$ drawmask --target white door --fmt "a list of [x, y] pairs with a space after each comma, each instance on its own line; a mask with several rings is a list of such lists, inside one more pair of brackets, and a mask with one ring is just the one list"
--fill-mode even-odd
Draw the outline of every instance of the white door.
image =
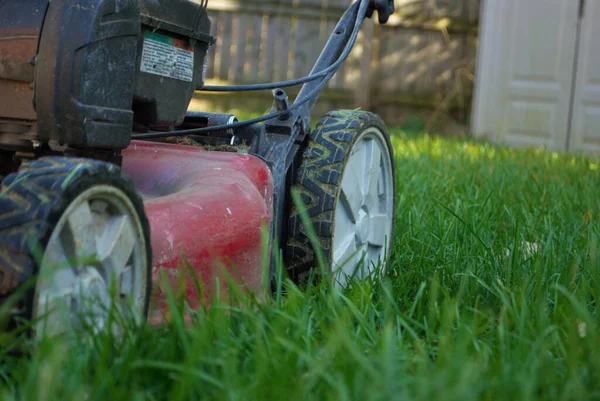
[[473, 130], [476, 136], [483, 136], [498, 142], [513, 146], [541, 145], [557, 150], [566, 150], [572, 92], [578, 27], [579, 0], [489, 0], [484, 2], [480, 62], [478, 66], [474, 111]]
[[569, 150], [576, 151], [596, 152], [600, 151], [600, 21], [600, 0], [587, 0], [583, 9], [580, 38], [579, 54], [577, 66], [575, 95], [573, 99], [573, 110], [572, 125]]

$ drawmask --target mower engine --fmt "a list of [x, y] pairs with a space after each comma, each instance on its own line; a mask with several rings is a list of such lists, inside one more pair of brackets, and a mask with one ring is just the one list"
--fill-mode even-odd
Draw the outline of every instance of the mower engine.
[[18, 159], [35, 158], [47, 154], [63, 153], [101, 159], [120, 164], [120, 151], [130, 144], [132, 132], [169, 129], [182, 123], [194, 91], [202, 86], [205, 77], [207, 49], [215, 40], [209, 35], [210, 25], [205, 3], [179, 0], [31, 0], [0, 2], [0, 104], [10, 106], [0, 108], [0, 146], [5, 174], [16, 167]]

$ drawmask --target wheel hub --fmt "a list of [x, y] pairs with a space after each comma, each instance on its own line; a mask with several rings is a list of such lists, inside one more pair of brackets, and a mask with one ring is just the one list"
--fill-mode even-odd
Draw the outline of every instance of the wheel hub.
[[[116, 306], [119, 311], [128, 311], [127, 302], [132, 301], [134, 305], [132, 318], [137, 319], [144, 305], [143, 301], [146, 290], [143, 272], [147, 271], [144, 256], [146, 252], [141, 233], [140, 223], [129, 201], [124, 194], [112, 187], [99, 185], [84, 192], [73, 201], [59, 220], [47, 244], [37, 285], [37, 295], [33, 313], [36, 317], [57, 312], [57, 317], [49, 317], [38, 323], [38, 329], [52, 335], [71, 332], [73, 328], [82, 327], [82, 318], [85, 327], [97, 332], [105, 328], [111, 306]], [[112, 296], [113, 282], [116, 294]]]
[[108, 287], [106, 283], [98, 271], [93, 268], [89, 268], [81, 275], [76, 284], [76, 289], [73, 295], [73, 304], [77, 307], [72, 312], [76, 314], [82, 312], [84, 319], [91, 319], [93, 327], [99, 329], [104, 327], [105, 320], [104, 315], [110, 306], [110, 295]]
[[87, 300], [93, 300], [94, 302], [98, 302], [104, 305], [108, 305], [110, 300], [109, 291], [105, 281], [96, 269], [88, 269], [81, 277], [78, 281], [77, 286], [78, 289], [75, 295], [78, 299], [84, 302]]
[[369, 224], [370, 219], [368, 213], [363, 209], [361, 209], [358, 216], [358, 220], [356, 226], [356, 234], [360, 244], [364, 243], [368, 241], [370, 229]]
[[384, 138], [378, 129], [370, 129], [355, 143], [346, 164], [341, 182], [340, 195], [335, 213], [335, 228], [333, 248], [334, 269], [338, 271], [337, 284], [344, 285], [347, 281], [347, 276], [362, 277], [369, 272], [374, 271], [374, 267], [385, 261], [392, 233], [393, 203], [394, 194], [392, 161]]

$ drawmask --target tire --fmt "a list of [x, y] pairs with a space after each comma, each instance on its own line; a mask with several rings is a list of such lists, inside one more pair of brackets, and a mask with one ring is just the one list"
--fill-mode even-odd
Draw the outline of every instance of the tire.
[[[354, 274], [360, 278], [372, 272], [378, 260], [385, 269], [389, 260], [395, 213], [395, 167], [392, 147], [388, 131], [380, 117], [369, 112], [341, 110], [329, 113], [319, 123], [311, 135], [297, 173], [295, 185], [305, 206], [324, 256], [326, 272], [334, 272], [333, 277], [340, 286], [346, 283], [348, 277]], [[288, 224], [288, 239], [285, 252], [288, 271], [296, 283], [303, 284], [311, 274], [318, 278], [319, 271], [316, 254], [307, 235], [307, 231], [302, 222], [297, 205], [292, 205]], [[341, 258], [352, 246], [352, 237], [356, 244], [355, 258], [351, 256], [340, 263]], [[358, 162], [363, 160], [369, 164], [364, 174], [353, 175], [357, 170]], [[382, 223], [385, 216], [385, 239], [381, 242], [381, 233], [372, 216]], [[369, 261], [367, 270], [358, 268], [361, 264], [360, 256], [365, 256], [364, 261]], [[363, 191], [351, 191], [348, 183], [356, 183]], [[375, 260], [376, 247], [370, 245], [376, 242], [382, 244]], [[377, 165], [375, 145], [380, 152], [380, 165]], [[384, 198], [379, 194], [384, 187]], [[377, 181], [373, 187], [370, 181]], [[341, 211], [348, 213], [345, 218]]]
[[[108, 286], [108, 278], [99, 279], [110, 271], [107, 266], [115, 269], [121, 261], [125, 260], [120, 278], [135, 296], [136, 313], [143, 322], [147, 319], [150, 298], [152, 258], [149, 224], [144, 209], [143, 202], [130, 180], [122, 175], [120, 169], [111, 164], [92, 160], [58, 157], [46, 157], [25, 164], [15, 173], [6, 177], [0, 188], [0, 297], [6, 298], [31, 279], [35, 279], [35, 288], [27, 291], [16, 312], [17, 316], [28, 320], [37, 318], [44, 314], [40, 307], [52, 296], [57, 297], [53, 285], [71, 285], [73, 300], [77, 297], [74, 288], [96, 294], [100, 289], [100, 284]], [[89, 260], [78, 260], [83, 248], [90, 244], [105, 257], [101, 262]], [[56, 261], [64, 259], [65, 266], [58, 267]], [[36, 323], [34, 334], [43, 327]], [[120, 252], [124, 259], [118, 261], [116, 255]], [[126, 254], [131, 243], [132, 254]]]

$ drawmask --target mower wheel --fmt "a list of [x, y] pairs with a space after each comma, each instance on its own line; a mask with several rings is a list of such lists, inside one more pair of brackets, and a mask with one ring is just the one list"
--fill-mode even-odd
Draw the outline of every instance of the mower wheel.
[[[361, 279], [375, 271], [384, 272], [389, 259], [395, 215], [395, 173], [393, 152], [388, 132], [381, 118], [371, 113], [358, 111], [336, 111], [327, 114], [312, 133], [297, 174], [295, 184], [313, 227], [324, 256], [327, 268], [331, 272], [336, 284], [344, 286], [350, 277]], [[293, 279], [302, 284], [311, 272], [318, 276], [319, 272], [317, 258], [301, 219], [299, 210], [295, 204], [291, 211], [288, 226], [288, 239], [286, 249], [286, 263]]]
[[142, 200], [130, 181], [122, 175], [120, 169], [110, 164], [91, 160], [59, 157], [46, 157], [22, 165], [18, 172], [7, 176], [0, 188], [0, 296], [7, 297], [34, 276], [35, 280], [16, 313], [25, 320], [34, 320], [33, 335], [40, 336], [43, 332], [51, 336], [71, 332], [83, 327], [97, 331], [107, 327], [108, 316], [111, 310], [120, 318], [135, 319], [143, 322], [147, 318], [151, 288], [151, 256], [150, 231]]

